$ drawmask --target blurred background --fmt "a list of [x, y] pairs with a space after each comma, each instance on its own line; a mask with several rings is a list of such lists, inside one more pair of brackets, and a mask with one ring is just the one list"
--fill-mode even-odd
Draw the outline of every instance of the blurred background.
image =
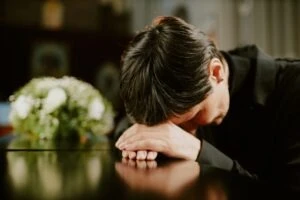
[[[159, 15], [173, 15], [178, 16], [195, 25], [212, 37], [220, 49], [227, 50], [243, 44], [256, 44], [266, 52], [275, 57], [300, 57], [300, 1], [296, 0], [0, 0], [0, 59], [1, 63], [0, 74], [0, 101], [5, 102], [14, 91], [34, 77], [48, 75], [59, 77], [66, 75], [74, 76], [90, 83], [100, 90], [108, 99], [112, 101], [115, 109], [122, 113], [122, 105], [118, 96], [119, 80], [119, 62], [122, 51], [135, 33], [151, 22], [153, 18]], [[4, 108], [0, 112], [4, 112]]]

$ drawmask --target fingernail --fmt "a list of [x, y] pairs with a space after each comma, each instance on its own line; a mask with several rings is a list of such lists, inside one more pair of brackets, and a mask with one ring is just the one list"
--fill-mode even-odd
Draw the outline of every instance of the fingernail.
[[126, 157], [124, 158], [128, 157], [128, 153], [125, 151], [122, 152], [122, 157]]

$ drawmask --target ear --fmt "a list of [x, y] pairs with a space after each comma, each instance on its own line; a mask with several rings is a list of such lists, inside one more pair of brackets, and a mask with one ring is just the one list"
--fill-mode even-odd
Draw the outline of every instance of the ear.
[[219, 83], [223, 81], [224, 79], [225, 81], [225, 76], [224, 67], [221, 61], [217, 58], [214, 58], [210, 61], [209, 66], [209, 70], [210, 78], [217, 83]]

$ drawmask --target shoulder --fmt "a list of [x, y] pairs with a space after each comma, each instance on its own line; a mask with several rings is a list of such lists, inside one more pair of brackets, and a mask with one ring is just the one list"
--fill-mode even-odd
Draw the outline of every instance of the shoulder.
[[247, 68], [252, 66], [253, 64], [257, 65], [254, 63], [250, 61], [253, 60], [257, 60], [259, 56], [262, 53], [258, 53], [261, 51], [260, 48], [253, 44], [249, 45], [239, 46], [237, 47], [232, 49], [226, 50], [221, 50], [221, 52], [225, 59], [229, 64], [229, 65], [237, 67], [243, 66], [248, 66]]
[[239, 46], [232, 49], [230, 49], [227, 51], [229, 54], [238, 55], [253, 55], [257, 54], [259, 48], [254, 44], [248, 44], [250, 45]]
[[255, 44], [250, 44], [248, 45], [240, 46], [233, 49], [228, 50], [227, 53], [230, 55], [235, 56], [242, 57], [253, 60], [263, 60], [274, 61], [275, 59], [267, 53], [266, 53], [264, 49], [260, 47]]
[[264, 49], [259, 46], [255, 44], [249, 44], [247, 45], [239, 46], [235, 48], [227, 50], [228, 51], [221, 51], [223, 52], [227, 52], [227, 54], [234, 56], [246, 57], [254, 59], [269, 59], [273, 60], [277, 62], [285, 62], [288, 64], [292, 63], [296, 63], [299, 64], [300, 62], [300, 58], [286, 57], [273, 57], [267, 53]]
[[276, 59], [267, 53], [266, 54], [265, 50], [258, 46], [254, 44], [250, 44], [252, 45], [246, 45], [237, 47], [233, 49], [227, 51], [227, 55], [228, 54], [233, 57], [238, 57], [244, 59], [245, 59], [251, 62], [251, 64], [259, 68], [267, 66], [267, 68], [272, 67], [270, 68], [274, 68], [275, 66]]
[[231, 55], [245, 56], [252, 57], [256, 57], [258, 53], [260, 50], [258, 46], [254, 44], [249, 45], [239, 46], [233, 49], [228, 50], [227, 52]]

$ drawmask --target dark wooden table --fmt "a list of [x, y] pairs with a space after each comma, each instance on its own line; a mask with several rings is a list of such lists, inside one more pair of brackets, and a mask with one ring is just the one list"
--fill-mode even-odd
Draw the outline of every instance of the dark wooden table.
[[0, 199], [28, 199], [32, 200], [37, 199], [47, 200], [54, 199], [132, 199], [190, 199], [219, 200], [236, 199], [240, 200], [247, 199], [271, 199], [274, 192], [266, 184], [248, 179], [210, 166], [200, 165], [196, 162], [170, 159], [159, 157], [157, 161], [148, 162], [144, 161], [122, 160], [119, 150], [115, 149], [113, 143], [105, 137], [100, 138], [96, 141], [90, 142], [83, 144], [76, 142], [64, 141], [56, 142], [38, 141], [34, 142], [9, 135], [0, 139], [0, 169], [1, 195]]

